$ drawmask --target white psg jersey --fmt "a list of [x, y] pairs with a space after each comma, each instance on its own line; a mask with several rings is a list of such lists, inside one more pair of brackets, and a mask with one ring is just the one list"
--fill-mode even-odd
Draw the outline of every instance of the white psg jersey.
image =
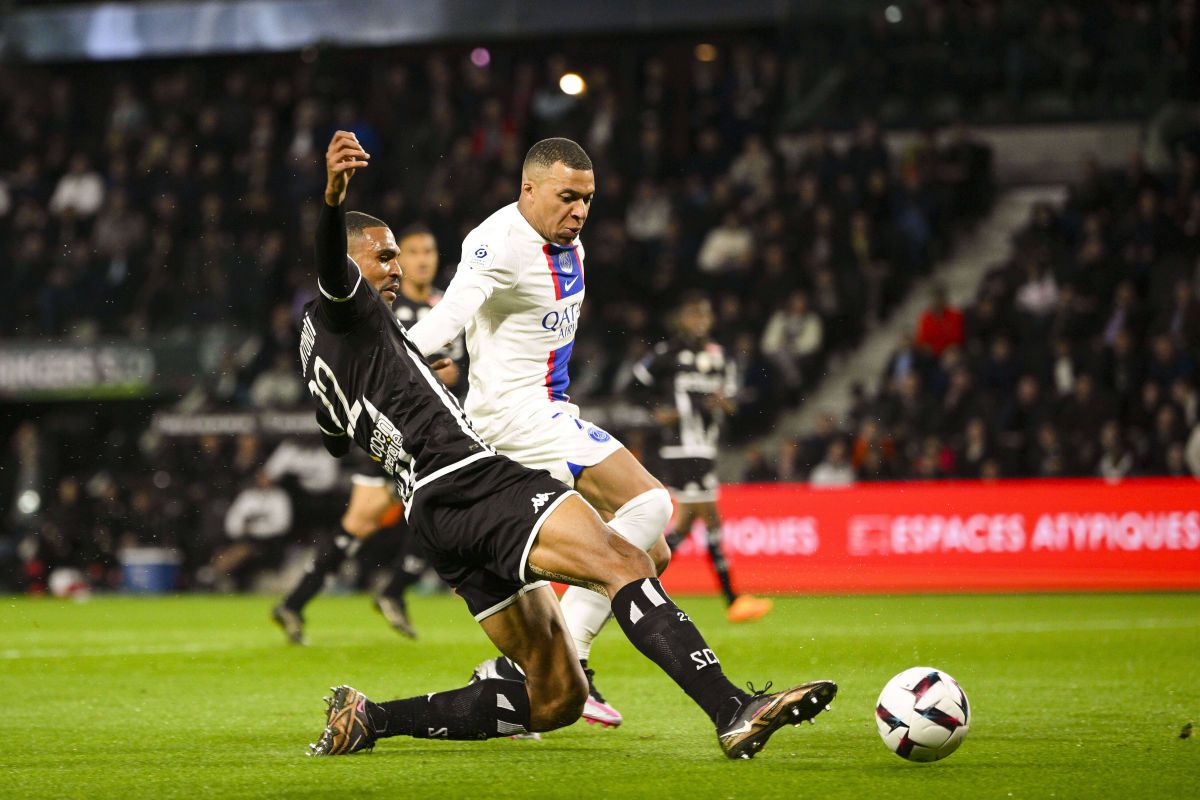
[[[457, 275], [446, 292], [449, 297], [459, 281], [484, 288], [487, 298], [465, 325], [465, 334], [471, 364], [465, 409], [484, 438], [497, 437], [512, 421], [545, 407], [549, 403], [568, 400], [568, 367], [584, 297], [584, 249], [578, 240], [569, 247], [547, 242], [527, 222], [514, 202], [491, 215], [465, 237]], [[420, 324], [413, 333], [420, 334]]]

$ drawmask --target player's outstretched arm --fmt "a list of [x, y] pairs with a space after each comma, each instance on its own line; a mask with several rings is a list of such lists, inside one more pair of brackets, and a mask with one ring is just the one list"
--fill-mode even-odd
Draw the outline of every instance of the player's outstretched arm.
[[451, 282], [442, 298], [432, 310], [408, 330], [410, 338], [423, 355], [429, 356], [443, 350], [461, 334], [470, 319], [491, 294], [491, 287], [478, 276], [469, 272], [464, 273], [464, 268], [460, 264], [459, 271]]
[[504, 254], [488, 243], [468, 237], [464, 242], [457, 272], [439, 303], [409, 330], [409, 336], [421, 352], [427, 356], [445, 348], [461, 334], [467, 323], [479, 308], [496, 290], [511, 287], [517, 277]]
[[347, 256], [347, 240], [344, 203], [349, 182], [357, 170], [368, 166], [369, 154], [365, 153], [353, 132], [339, 131], [334, 134], [326, 154], [326, 166], [327, 180], [321, 214], [317, 227], [316, 242], [319, 286], [324, 296], [336, 302], [350, 297], [361, 275], [358, 269]]

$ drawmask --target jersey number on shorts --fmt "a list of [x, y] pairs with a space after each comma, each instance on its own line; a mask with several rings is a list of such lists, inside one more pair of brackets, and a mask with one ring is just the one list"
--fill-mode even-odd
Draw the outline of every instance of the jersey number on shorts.
[[[309, 391], [322, 402], [333, 421], [341, 425], [345, 433], [351, 436], [362, 409], [361, 401], [356, 401], [353, 406], [350, 406], [332, 371], [319, 356], [315, 356], [313, 363], [313, 379], [308, 382]], [[339, 416], [326, 393], [331, 385], [344, 414]], [[327, 379], [329, 386], [325, 383]]]

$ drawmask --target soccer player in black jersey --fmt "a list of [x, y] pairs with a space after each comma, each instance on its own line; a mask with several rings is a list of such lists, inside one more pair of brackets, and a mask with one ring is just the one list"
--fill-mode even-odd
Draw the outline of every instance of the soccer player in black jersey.
[[327, 182], [317, 235], [319, 297], [304, 308], [300, 350], [301, 373], [313, 395], [326, 446], [337, 456], [356, 445], [372, 453], [395, 482], [411, 526], [428, 551], [435, 570], [458, 592], [496, 647], [523, 668], [526, 683], [487, 678], [453, 690], [375, 704], [350, 686], [337, 686], [328, 702], [326, 728], [310, 750], [313, 755], [345, 754], [372, 747], [379, 738], [391, 736], [477, 740], [559, 728], [579, 719], [587, 694], [587, 683], [548, 580], [559, 580], [605, 593], [620, 627], [637, 649], [669, 675], [712, 719], [722, 749], [730, 758], [751, 758], [781, 725], [811, 720], [830, 703], [838, 688], [831, 681], [814, 681], [777, 693], [745, 693], [732, 684], [690, 618], [667, 595], [647, 554], [611, 530], [578, 494], [543, 471], [533, 471], [497, 454], [476, 432], [452, 394], [442, 386], [389, 308], [395, 286], [388, 260], [369, 254], [359, 264], [347, 257], [344, 202], [349, 179], [370, 160], [352, 133], [337, 132], [326, 155]]
[[678, 506], [666, 539], [673, 551], [689, 533], [697, 518], [706, 525], [708, 553], [727, 605], [727, 618], [736, 623], [762, 618], [773, 607], [770, 599], [735, 594], [722, 546], [721, 523], [716, 503], [719, 487], [715, 464], [724, 417], [734, 412], [738, 384], [735, 362], [726, 358], [722, 346], [710, 338], [714, 319], [710, 302], [703, 293], [688, 294], [680, 305], [676, 318], [677, 336], [656, 346], [651, 354], [634, 367], [634, 378], [653, 393], [656, 401], [655, 415], [661, 427], [660, 457], [663, 462], [663, 478]]
[[[400, 549], [391, 568], [391, 577], [373, 601], [377, 609], [397, 632], [414, 639], [417, 633], [410, 620], [404, 594], [420, 578], [426, 566], [423, 552], [401, 517], [386, 474], [365, 452], [359, 451], [353, 458], [350, 500], [341, 521], [341, 532], [318, 538], [316, 551], [303, 576], [272, 612], [272, 618], [293, 644], [305, 644], [303, 608], [322, 590], [328, 576], [336, 572], [347, 559], [356, 556], [363, 542], [382, 530], [394, 534]], [[374, 259], [389, 266], [385, 291], [396, 296], [391, 307], [397, 319], [408, 326], [423, 317], [441, 297], [432, 284], [438, 268], [436, 241], [427, 226], [412, 224], [395, 237], [384, 221], [355, 211], [347, 215], [348, 255], [357, 262]], [[459, 382], [460, 370], [457, 363], [463, 358], [465, 349], [461, 341], [439, 357], [451, 359], [436, 374], [451, 389]]]

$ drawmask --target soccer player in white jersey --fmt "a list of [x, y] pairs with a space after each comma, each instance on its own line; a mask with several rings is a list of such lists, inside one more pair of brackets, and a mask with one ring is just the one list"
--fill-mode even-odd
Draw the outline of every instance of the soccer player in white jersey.
[[[579, 238], [596, 191], [591, 160], [580, 146], [569, 139], [551, 138], [535, 143], [524, 160], [519, 199], [491, 215], [465, 237], [459, 267], [441, 302], [409, 331], [412, 339], [425, 355], [439, 351], [465, 329], [470, 363], [466, 410], [480, 434], [500, 452], [528, 467], [544, 469], [581, 493], [621, 536], [649, 553], [660, 573], [671, 557], [663, 535], [673, 510], [669, 493], [616, 438], [580, 417], [578, 408], [568, 401], [568, 366], [585, 294], [585, 250]], [[571, 586], [562, 598], [562, 610], [589, 682], [589, 695], [583, 715], [590, 723], [616, 727], [623, 717], [598, 694], [587, 663], [592, 642], [611, 614], [607, 597], [586, 589]], [[512, 667], [501, 660], [489, 666], [502, 672]]]

